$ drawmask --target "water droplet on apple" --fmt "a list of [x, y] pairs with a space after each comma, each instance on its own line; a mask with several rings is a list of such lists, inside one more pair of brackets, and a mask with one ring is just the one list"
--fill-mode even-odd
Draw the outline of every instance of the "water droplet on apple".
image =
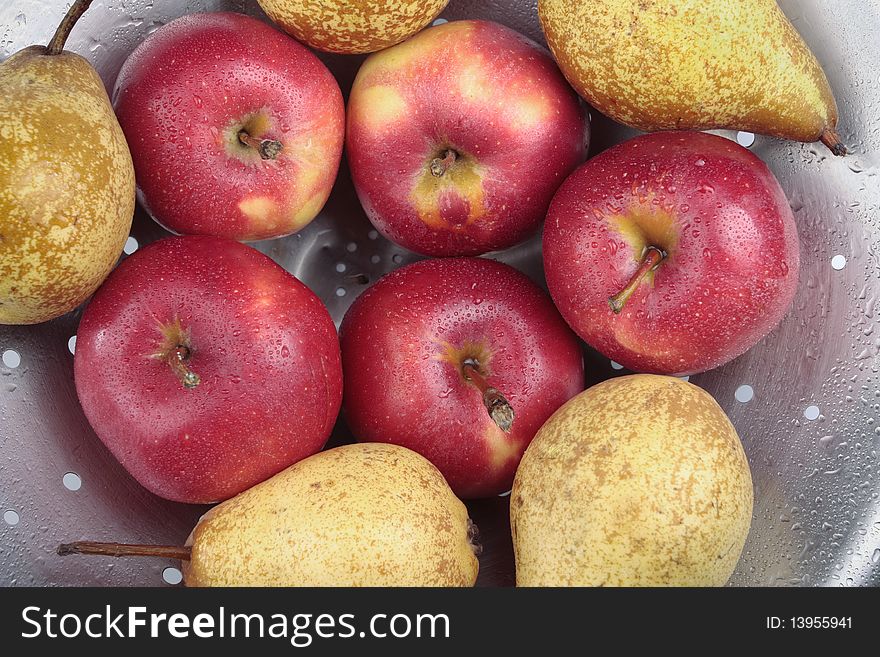
[[290, 352], [289, 348], [285, 345], [286, 346], [283, 346], [281, 350], [281, 354], [282, 358], [286, 358], [285, 359], [290, 357]]

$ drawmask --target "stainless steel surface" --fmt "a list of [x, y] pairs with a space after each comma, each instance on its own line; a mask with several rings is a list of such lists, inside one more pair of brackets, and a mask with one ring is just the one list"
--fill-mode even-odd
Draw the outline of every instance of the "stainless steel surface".
[[[841, 134], [853, 154], [835, 159], [821, 147], [758, 137], [752, 147], [776, 172], [794, 208], [800, 232], [803, 271], [793, 309], [778, 329], [754, 349], [723, 368], [691, 379], [716, 397], [740, 431], [753, 471], [756, 491], [755, 520], [732, 585], [880, 585], [880, 306], [880, 265], [880, 91], [876, 35], [880, 27], [880, 3], [876, 0], [787, 0], [780, 3], [819, 58], [831, 81], [841, 109]], [[184, 539], [203, 509], [165, 502], [142, 490], [120, 467], [91, 431], [76, 401], [69, 344], [80, 316], [79, 312], [36, 327], [0, 327], [0, 585], [160, 584], [176, 581], [173, 562], [142, 560], [58, 559], [53, 550], [60, 541], [81, 538], [171, 543]], [[330, 202], [318, 220], [297, 236], [256, 245], [307, 283], [324, 299], [337, 322], [368, 280], [416, 258], [378, 236], [363, 216], [344, 168]], [[127, 54], [153, 29], [186, 12], [226, 9], [262, 16], [254, 0], [96, 0], [70, 39], [69, 48], [89, 58], [110, 86]], [[30, 44], [47, 42], [70, 0], [7, 0], [0, 9], [0, 59]], [[443, 16], [450, 19], [470, 17], [495, 19], [540, 40], [534, 2], [452, 0]], [[475, 505], [490, 530], [483, 581], [512, 582], [503, 500]], [[539, 243], [534, 240], [500, 256], [541, 281]], [[594, 114], [592, 154], [635, 133]], [[323, 56], [346, 90], [362, 58]], [[164, 232], [140, 213], [132, 233], [140, 245], [160, 237]], [[590, 381], [621, 373], [598, 354], [589, 353]], [[345, 440], [345, 427], [339, 425], [337, 440]]]

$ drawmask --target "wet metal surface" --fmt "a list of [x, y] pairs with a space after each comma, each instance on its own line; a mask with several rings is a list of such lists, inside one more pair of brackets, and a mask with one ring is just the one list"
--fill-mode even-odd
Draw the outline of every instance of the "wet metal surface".
[[[800, 230], [802, 274], [793, 309], [778, 329], [751, 351], [723, 368], [690, 379], [713, 394], [737, 426], [751, 464], [756, 490], [755, 516], [745, 552], [731, 583], [737, 585], [880, 585], [880, 326], [878, 250], [880, 239], [880, 54], [874, 46], [880, 25], [880, 6], [860, 1], [787, 0], [780, 3], [819, 58], [831, 81], [841, 109], [841, 134], [852, 155], [835, 159], [822, 147], [758, 137], [749, 146], [772, 167], [789, 196]], [[78, 405], [72, 378], [72, 350], [80, 311], [36, 327], [0, 327], [0, 585], [159, 585], [179, 582], [174, 563], [160, 560], [58, 559], [53, 552], [59, 542], [83, 538], [135, 542], [173, 543], [183, 541], [204, 509], [161, 501], [132, 480], [93, 434]], [[356, 296], [379, 276], [417, 258], [378, 236], [363, 215], [344, 165], [333, 195], [321, 217], [298, 235], [256, 245], [314, 289], [326, 302], [337, 323]], [[224, 8], [263, 16], [250, 0], [96, 0], [71, 37], [68, 48], [90, 59], [110, 86], [127, 54], [149, 33], [180, 14]], [[0, 7], [0, 59], [28, 45], [48, 41], [70, 0], [11, 0]], [[470, 505], [485, 539], [481, 583], [512, 584], [513, 577], [504, 497]], [[493, 18], [540, 40], [534, 2], [452, 0], [444, 18]], [[533, 240], [504, 254], [501, 258], [541, 281], [539, 242]], [[594, 113], [592, 154], [635, 134]], [[322, 56], [347, 92], [362, 57]], [[164, 231], [139, 212], [126, 253], [163, 235]], [[589, 353], [587, 361], [592, 381], [622, 373], [598, 354]], [[723, 133], [748, 146], [749, 134]], [[335, 441], [346, 440], [346, 428], [340, 424]]]

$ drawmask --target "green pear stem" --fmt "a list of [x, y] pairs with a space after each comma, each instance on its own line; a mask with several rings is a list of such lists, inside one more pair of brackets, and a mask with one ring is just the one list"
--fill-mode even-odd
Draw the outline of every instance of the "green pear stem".
[[490, 385], [479, 369], [479, 364], [472, 359], [468, 359], [463, 363], [462, 371], [465, 378], [470, 382], [481, 392], [484, 405], [490, 417], [500, 429], [506, 433], [510, 431], [515, 417], [514, 410], [503, 394], [497, 389]]
[[433, 159], [430, 164], [430, 172], [435, 177], [442, 177], [456, 161], [458, 156], [455, 150], [451, 149], [447, 149], [442, 153], [442, 157], [438, 157]]
[[822, 133], [819, 140], [828, 147], [835, 156], [845, 156], [848, 152], [839, 135], [835, 129], [831, 128], [826, 128]]
[[656, 269], [666, 257], [666, 253], [653, 246], [648, 246], [644, 253], [640, 265], [626, 286], [616, 294], [609, 298], [609, 305], [614, 313], [618, 314], [622, 311], [625, 304], [642, 282], [648, 273]]
[[253, 137], [243, 130], [238, 133], [238, 138], [241, 143], [254, 149], [260, 154], [261, 159], [266, 160], [276, 160], [278, 156], [283, 149], [283, 145], [280, 141], [268, 139], [258, 139]]
[[114, 557], [137, 556], [166, 558], [187, 561], [191, 559], [192, 548], [188, 546], [163, 546], [82, 541], [59, 545], [57, 552], [58, 556], [66, 556], [74, 554], [108, 556]]
[[58, 55], [62, 53], [67, 40], [73, 28], [92, 3], [92, 0], [76, 0], [71, 7], [60, 24], [48, 45], [46, 51], [46, 55]]

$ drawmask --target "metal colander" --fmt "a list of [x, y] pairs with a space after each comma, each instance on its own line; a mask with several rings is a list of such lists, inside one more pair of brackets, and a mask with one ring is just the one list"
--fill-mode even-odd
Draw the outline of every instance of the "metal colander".
[[[724, 367], [690, 378], [716, 398], [738, 429], [751, 465], [755, 488], [754, 519], [744, 554], [730, 582], [735, 585], [880, 585], [880, 312], [877, 302], [880, 292], [880, 82], [876, 35], [880, 30], [880, 3], [876, 0], [781, 0], [780, 5], [823, 64], [839, 104], [841, 135], [852, 155], [834, 159], [822, 145], [803, 145], [744, 133], [718, 132], [754, 150], [777, 174], [795, 212], [801, 242], [802, 274], [793, 307], [779, 328], [749, 352]], [[183, 541], [205, 508], [167, 502], [148, 493], [127, 474], [92, 432], [76, 400], [72, 369], [79, 310], [57, 320], [32, 327], [0, 327], [0, 585], [163, 585], [181, 581], [176, 562], [146, 559], [61, 559], [54, 554], [59, 542], [81, 539], [171, 544]], [[418, 258], [380, 237], [364, 217], [344, 163], [332, 197], [319, 218], [298, 235], [254, 245], [309, 285], [324, 300], [337, 323], [358, 294], [384, 273]], [[125, 58], [149, 33], [178, 16], [201, 11], [232, 10], [265, 18], [254, 0], [96, 0], [73, 33], [66, 48], [89, 58], [110, 89]], [[0, 59], [34, 43], [47, 43], [70, 0], [7, 0], [0, 9]], [[468, 504], [485, 543], [479, 583], [508, 585], [514, 582], [506, 497]], [[543, 42], [534, 0], [452, 0], [443, 18], [490, 18]], [[538, 239], [496, 256], [543, 284]], [[594, 113], [592, 155], [637, 133]], [[125, 254], [166, 234], [139, 210]], [[363, 58], [321, 55], [346, 93]], [[622, 372], [615, 363], [587, 351], [588, 385]], [[350, 441], [346, 427], [338, 424], [332, 443]]]

